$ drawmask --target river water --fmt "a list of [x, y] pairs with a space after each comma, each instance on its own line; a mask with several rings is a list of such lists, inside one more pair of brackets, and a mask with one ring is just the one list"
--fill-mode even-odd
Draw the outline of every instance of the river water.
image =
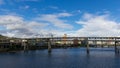
[[120, 68], [120, 56], [119, 54], [115, 54], [114, 52], [114, 48], [90, 48], [90, 54], [88, 54], [86, 53], [86, 49], [84, 48], [70, 48], [64, 49], [60, 48], [62, 49], [52, 49], [52, 52], [50, 53], [49, 54], [47, 50], [42, 50], [26, 51], [27, 52], [22, 51], [14, 53], [0, 53], [0, 68]]

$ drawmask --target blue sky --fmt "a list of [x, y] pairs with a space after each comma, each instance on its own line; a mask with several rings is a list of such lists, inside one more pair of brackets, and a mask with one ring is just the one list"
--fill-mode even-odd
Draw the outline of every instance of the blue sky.
[[54, 36], [62, 36], [65, 34], [67, 34], [69, 36], [120, 36], [120, 6], [120, 0], [0, 0], [0, 34], [12, 37], [40, 37], [44, 35], [45, 36], [49, 36], [50, 33], [54, 34]]

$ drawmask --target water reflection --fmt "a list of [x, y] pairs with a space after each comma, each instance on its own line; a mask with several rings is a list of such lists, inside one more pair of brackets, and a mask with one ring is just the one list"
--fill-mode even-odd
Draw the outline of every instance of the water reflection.
[[15, 53], [4, 53], [0, 54], [0, 67], [5, 68], [119, 68], [120, 66], [120, 54], [116, 54], [115, 55], [114, 50], [113, 48], [109, 49], [111, 48], [101, 48], [103, 49], [97, 48], [92, 48], [91, 47], [90, 52], [88, 55], [86, 52], [86, 48], [68, 48], [66, 49], [52, 49], [52, 52], [50, 53], [48, 53], [48, 50], [36, 50], [24, 52], [24, 51], [19, 52]]

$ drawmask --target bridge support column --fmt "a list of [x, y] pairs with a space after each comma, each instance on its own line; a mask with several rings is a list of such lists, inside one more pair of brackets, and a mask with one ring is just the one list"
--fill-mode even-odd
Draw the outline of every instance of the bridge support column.
[[116, 42], [115, 40], [115, 46], [114, 44], [115, 49], [115, 53], [117, 53], [117, 49]]
[[103, 48], [103, 41], [101, 39], [101, 48]]
[[24, 51], [28, 50], [27, 40], [22, 40], [22, 44], [23, 48]]
[[87, 44], [86, 42], [87, 47], [86, 45], [86, 51], [88, 55], [90, 51], [89, 47], [89, 43], [88, 38], [86, 40]]
[[88, 55], [90, 51], [89, 48], [89, 44], [87, 44], [87, 53]]
[[28, 50], [28, 47], [26, 43], [24, 41], [23, 46], [24, 46], [24, 50]]
[[48, 42], [48, 53], [51, 53], [51, 44], [49, 39]]
[[115, 38], [115, 43], [114, 47], [115, 49], [115, 53], [119, 53], [119, 49], [117, 47], [117, 42]]

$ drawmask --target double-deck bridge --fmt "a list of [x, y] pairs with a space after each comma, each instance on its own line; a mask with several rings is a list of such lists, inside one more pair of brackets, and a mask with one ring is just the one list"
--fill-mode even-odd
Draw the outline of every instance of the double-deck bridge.
[[[74, 46], [78, 45], [81, 46], [79, 45], [83, 46], [83, 44], [86, 48], [87, 46], [87, 50], [89, 53], [89, 48], [90, 46], [97, 47], [113, 47], [115, 48], [115, 52], [118, 52], [118, 47], [120, 43], [120, 37], [68, 37], [64, 36], [66, 37], [51, 37], [37, 38], [28, 38], [14, 39], [8, 38], [10, 39], [0, 39], [0, 48], [9, 47], [13, 45], [18, 45], [17, 46], [19, 49], [19, 46], [24, 46], [24, 48], [28, 47], [29, 46], [38, 46], [42, 44], [40, 43], [44, 44], [42, 43], [47, 43], [49, 49], [51, 49], [51, 46], [54, 45], [59, 46], [57, 45], [63, 46], [67, 46], [74, 45], [72, 46], [76, 45]], [[12, 46], [14, 47], [16, 46]]]

